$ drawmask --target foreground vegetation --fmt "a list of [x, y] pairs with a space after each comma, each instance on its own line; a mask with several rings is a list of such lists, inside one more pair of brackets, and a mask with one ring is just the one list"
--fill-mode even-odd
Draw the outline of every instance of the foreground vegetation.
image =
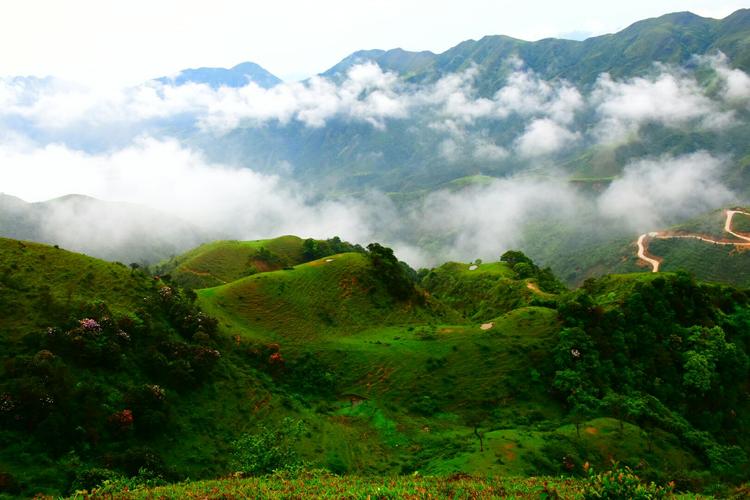
[[77, 492], [72, 498], [101, 498], [113, 496], [125, 499], [158, 498], [345, 498], [359, 499], [376, 498], [380, 499], [425, 498], [463, 498], [486, 499], [513, 498], [553, 499], [560, 498], [609, 498], [654, 499], [672, 497], [670, 485], [664, 486], [643, 483], [632, 471], [623, 469], [613, 472], [594, 474], [585, 479], [573, 478], [532, 477], [528, 478], [504, 477], [474, 477], [462, 474], [440, 477], [426, 477], [418, 475], [381, 477], [361, 476], [337, 476], [324, 471], [314, 471], [295, 474], [281, 473], [268, 476], [191, 482], [170, 485], [145, 487], [120, 481], [110, 481], [103, 487], [92, 492]]
[[[471, 493], [478, 497], [543, 495], [544, 479], [509, 479], [544, 476], [561, 497], [567, 497], [609, 482], [606, 476], [587, 480], [591, 470], [605, 471], [617, 460], [636, 489], [652, 482], [677, 491], [728, 491], [748, 476], [748, 355], [750, 348], [750, 295], [731, 287], [701, 283], [682, 273], [614, 275], [587, 282], [572, 292], [520, 252], [506, 252], [498, 262], [450, 263], [432, 270], [413, 271], [383, 246], [353, 247], [334, 239], [324, 242], [286, 237], [278, 248], [299, 248], [297, 265], [272, 250], [272, 240], [245, 245], [219, 242], [163, 265], [156, 277], [144, 269], [103, 262], [56, 248], [0, 239], [0, 343], [0, 494], [72, 494], [80, 490], [162, 496], [243, 496], [256, 487], [269, 495], [335, 493], [346, 487], [352, 496], [415, 496]], [[200, 258], [202, 272], [226, 277], [227, 283], [191, 291], [175, 284], [181, 263]], [[235, 276], [220, 274], [248, 264], [248, 250], [282, 266]], [[254, 477], [218, 482], [167, 484], [236, 474]], [[322, 468], [338, 475], [318, 474], [299, 479], [301, 468]], [[290, 476], [266, 476], [282, 470]]]

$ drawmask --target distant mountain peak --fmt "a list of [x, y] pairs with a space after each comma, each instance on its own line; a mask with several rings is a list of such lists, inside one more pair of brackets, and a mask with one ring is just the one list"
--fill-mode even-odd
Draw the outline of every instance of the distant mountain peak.
[[206, 84], [213, 88], [226, 87], [242, 87], [252, 82], [263, 88], [270, 88], [282, 82], [282, 80], [254, 62], [243, 62], [230, 68], [210, 67], [191, 68], [183, 70], [173, 77], [160, 77], [155, 80], [165, 84], [180, 85], [191, 83]]

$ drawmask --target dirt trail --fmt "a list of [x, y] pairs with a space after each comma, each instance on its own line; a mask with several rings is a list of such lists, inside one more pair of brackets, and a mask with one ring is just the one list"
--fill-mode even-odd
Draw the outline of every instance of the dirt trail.
[[728, 210], [726, 213], [726, 217], [724, 229], [726, 232], [740, 239], [750, 242], [750, 237], [737, 233], [732, 231], [731, 224], [733, 218], [735, 214], [739, 213], [745, 215], [750, 216], [750, 214], [746, 212], [737, 210]]
[[667, 232], [652, 232], [641, 234], [637, 241], [638, 252], [637, 257], [652, 267], [652, 272], [658, 272], [661, 264], [662, 260], [655, 256], [648, 254], [648, 239], [694, 239], [717, 245], [744, 246], [750, 246], [750, 236], [743, 235], [732, 231], [732, 220], [735, 214], [739, 213], [750, 217], [750, 213], [739, 210], [725, 210], [725, 218], [724, 231], [732, 236], [744, 241], [716, 240], [706, 236], [698, 234], [678, 234]]
[[220, 278], [209, 272], [199, 271], [186, 267], [181, 267], [178, 269], [198, 276], [206, 277], [210, 277], [215, 279], [219, 281], [224, 285], [228, 282]]
[[646, 255], [647, 250], [644, 242], [646, 238], [651, 235], [655, 235], [657, 233], [647, 233], [639, 236], [638, 241], [637, 239], [638, 252], [637, 254], [639, 258], [647, 263], [652, 266], [652, 272], [658, 272], [661, 262], [657, 260]]

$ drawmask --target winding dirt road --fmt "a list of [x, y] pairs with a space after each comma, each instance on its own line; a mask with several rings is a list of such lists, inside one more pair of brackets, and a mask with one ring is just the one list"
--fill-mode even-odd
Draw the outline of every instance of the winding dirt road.
[[678, 234], [667, 232], [652, 232], [641, 234], [636, 242], [638, 250], [637, 255], [639, 259], [645, 262], [652, 267], [652, 272], [658, 272], [663, 259], [661, 259], [648, 253], [648, 239], [694, 239], [717, 245], [728, 245], [738, 247], [750, 246], [750, 236], [737, 233], [732, 230], [732, 221], [735, 214], [742, 214], [750, 217], [750, 213], [740, 210], [725, 210], [725, 218], [724, 231], [730, 235], [743, 241], [717, 240], [698, 234]]

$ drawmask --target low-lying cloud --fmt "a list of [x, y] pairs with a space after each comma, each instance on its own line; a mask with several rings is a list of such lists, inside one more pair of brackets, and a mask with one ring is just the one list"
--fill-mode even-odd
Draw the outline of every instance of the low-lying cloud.
[[[413, 265], [430, 265], [449, 259], [495, 259], [503, 250], [522, 244], [526, 226], [536, 220], [559, 220], [574, 226], [579, 220], [623, 235], [662, 228], [684, 217], [722, 206], [738, 198], [722, 181], [727, 158], [701, 152], [686, 155], [642, 158], [625, 166], [622, 174], [601, 193], [581, 192], [567, 181], [568, 172], [550, 170], [554, 156], [575, 147], [622, 141], [637, 136], [643, 126], [653, 122], [665, 127], [720, 131], [737, 123], [750, 101], [750, 76], [731, 67], [721, 54], [697, 61], [713, 71], [716, 85], [700, 85], [692, 72], [662, 65], [651, 75], [619, 81], [605, 74], [586, 92], [563, 80], [545, 81], [515, 58], [507, 61], [509, 75], [505, 84], [491, 95], [478, 91], [479, 68], [473, 67], [424, 85], [411, 84], [370, 62], [352, 67], [340, 82], [320, 77], [265, 89], [251, 83], [241, 89], [194, 84], [176, 86], [155, 82], [119, 91], [98, 92], [53, 80], [0, 79], [0, 191], [35, 202], [78, 192], [103, 200], [133, 203], [188, 222], [191, 227], [174, 234], [165, 229], [169, 219], [139, 215], [125, 222], [121, 211], [102, 214], [62, 208], [48, 218], [44, 231], [72, 248], [106, 256], [114, 241], [123, 246], [149, 232], [165, 232], [177, 247], [194, 245], [195, 239], [219, 237], [249, 239], [291, 234], [321, 238], [337, 235], [354, 242], [381, 241], [392, 246]], [[163, 131], [178, 122], [201, 134], [224, 134], [236, 128], [294, 124], [313, 129], [325, 127], [333, 119], [355, 121], [385, 131], [394, 120], [414, 120], [409, 129], [436, 135], [436, 155], [447, 164], [470, 161], [480, 165], [519, 159], [545, 168], [544, 178], [520, 174], [459, 190], [441, 189], [413, 202], [395, 204], [389, 197], [372, 189], [353, 197], [324, 198], [310, 186], [299, 186], [283, 168], [274, 176], [226, 160], [221, 163]], [[78, 144], [83, 130], [92, 141], [117, 136], [122, 140], [114, 146], [90, 148]]]
[[[42, 140], [47, 133], [50, 141], [77, 144], [66, 139], [99, 130], [102, 137], [115, 134], [135, 137], [144, 133], [158, 136], [163, 128], [177, 122], [208, 134], [224, 134], [237, 128], [262, 127], [272, 122], [281, 126], [297, 123], [310, 128], [323, 128], [333, 119], [365, 123], [384, 131], [393, 120], [414, 120], [448, 139], [475, 157], [502, 157], [502, 151], [514, 151], [526, 157], [553, 155], [578, 142], [617, 142], [636, 136], [643, 124], [656, 123], [666, 127], [720, 130], [736, 123], [736, 109], [746, 109], [750, 96], [750, 75], [731, 67], [721, 53], [696, 59], [698, 65], [711, 69], [719, 81], [720, 93], [700, 84], [692, 71], [667, 65], [656, 66], [650, 76], [618, 80], [604, 73], [587, 92], [564, 80], [544, 80], [515, 57], [505, 62], [508, 73], [504, 85], [491, 95], [481, 94], [477, 86], [483, 70], [475, 66], [427, 84], [413, 84], [369, 61], [350, 68], [339, 82], [318, 76], [303, 82], [283, 83], [267, 89], [250, 82], [245, 87], [213, 87], [192, 82], [178, 86], [154, 80], [131, 88], [103, 91], [50, 79], [0, 78], [0, 127], [13, 129], [23, 125], [24, 131]], [[474, 146], [476, 134], [485, 134], [490, 123], [510, 130], [501, 143], [485, 140]]]
[[[0, 185], [4, 190], [28, 201], [40, 201], [72, 193], [84, 194], [105, 200], [133, 203], [190, 223], [206, 238], [254, 239], [289, 234], [321, 238], [337, 236], [363, 244], [377, 240], [395, 247], [400, 256], [416, 266], [436, 264], [447, 259], [497, 258], [503, 250], [520, 245], [527, 223], [550, 217], [572, 223], [585, 214], [588, 221], [597, 212], [600, 223], [626, 227], [628, 231], [651, 230], [676, 221], [681, 217], [720, 206], [734, 199], [732, 192], [719, 181], [724, 161], [707, 153], [643, 160], [627, 166], [623, 175], [595, 198], [577, 191], [562, 174], [543, 177], [517, 176], [459, 190], [440, 190], [421, 200], [398, 206], [382, 193], [370, 192], [365, 195], [334, 200], [314, 198], [308, 189], [274, 176], [260, 174], [248, 169], [209, 162], [201, 152], [186, 148], [176, 141], [142, 137], [129, 147], [107, 154], [91, 154], [56, 145], [36, 147], [30, 142], [0, 146]], [[106, 228], [114, 229], [122, 246], [144, 234], [164, 233], [185, 241], [171, 242], [178, 248], [195, 244], [196, 235], [186, 229], [178, 234], [163, 225], [175, 223], [167, 218], [132, 217], [131, 223], [123, 223], [123, 211], [82, 215], [80, 211], [65, 209], [58, 211], [47, 230], [73, 248], [101, 255], [111, 254], [113, 237]], [[426, 235], [434, 243], [426, 246], [422, 240]]]
[[669, 156], [653, 159], [644, 159], [628, 165], [620, 178], [616, 179], [600, 197], [598, 205], [602, 215], [622, 222], [635, 230], [643, 231], [664, 226], [677, 220], [681, 217], [688, 217], [722, 206], [737, 199], [736, 195], [720, 181], [727, 162], [702, 151], [693, 154], [675, 158]]

